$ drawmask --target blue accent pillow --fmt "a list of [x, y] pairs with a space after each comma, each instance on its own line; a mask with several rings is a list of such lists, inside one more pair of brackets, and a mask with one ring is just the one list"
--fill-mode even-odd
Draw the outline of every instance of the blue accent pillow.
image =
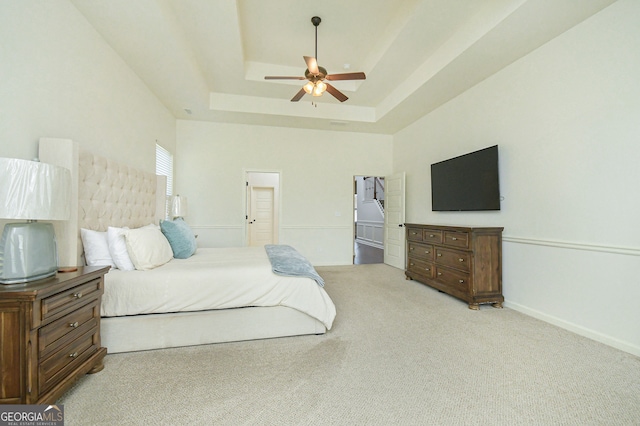
[[197, 244], [195, 236], [193, 232], [183, 219], [177, 218], [172, 221], [165, 220], [160, 222], [160, 227], [162, 232], [168, 240], [173, 252], [174, 258], [181, 259], [185, 259], [193, 255], [197, 248]]

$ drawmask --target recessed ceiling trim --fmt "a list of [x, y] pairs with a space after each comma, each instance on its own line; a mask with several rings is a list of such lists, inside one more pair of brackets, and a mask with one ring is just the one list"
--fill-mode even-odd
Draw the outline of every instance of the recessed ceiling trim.
[[414, 93], [417, 89], [430, 81], [436, 74], [444, 69], [458, 58], [464, 55], [466, 51], [481, 39], [528, 0], [510, 0], [488, 5], [464, 25], [431, 56], [411, 74], [409, 78], [397, 86], [377, 107], [378, 116], [382, 117], [394, 109]]
[[376, 122], [375, 108], [322, 102], [314, 105], [310, 102], [291, 103], [289, 100], [219, 93], [211, 92], [210, 97], [210, 109], [214, 110], [273, 115], [314, 118], [372, 123]]

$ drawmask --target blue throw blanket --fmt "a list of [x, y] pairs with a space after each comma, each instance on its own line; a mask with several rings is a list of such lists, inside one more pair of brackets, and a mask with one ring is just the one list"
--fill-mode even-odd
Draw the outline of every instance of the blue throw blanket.
[[266, 252], [271, 262], [273, 272], [280, 275], [289, 276], [299, 276], [311, 278], [316, 281], [319, 286], [324, 287], [324, 281], [307, 259], [298, 252], [293, 247], [286, 245], [265, 245]]

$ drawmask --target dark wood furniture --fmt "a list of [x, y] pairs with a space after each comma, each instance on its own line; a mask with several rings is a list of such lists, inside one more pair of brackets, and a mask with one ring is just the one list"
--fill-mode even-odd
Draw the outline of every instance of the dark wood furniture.
[[103, 359], [107, 352], [106, 348], [101, 347], [100, 334], [100, 305], [104, 287], [104, 274], [108, 272], [109, 267], [79, 267], [76, 272], [58, 273], [55, 277], [24, 284], [0, 285], [0, 404], [52, 404], [78, 379], [86, 373], [94, 373], [103, 370]]
[[490, 303], [499, 308], [504, 300], [502, 293], [502, 227], [480, 228], [416, 224], [405, 224], [407, 235], [407, 257], [406, 278], [416, 280], [467, 302], [470, 309], [479, 309], [479, 304]]

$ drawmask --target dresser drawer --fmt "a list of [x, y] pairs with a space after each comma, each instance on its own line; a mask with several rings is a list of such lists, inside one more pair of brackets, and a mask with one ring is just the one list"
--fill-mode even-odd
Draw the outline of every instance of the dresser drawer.
[[41, 320], [43, 321], [71, 311], [92, 299], [97, 299], [101, 294], [102, 289], [101, 285], [102, 279], [99, 278], [46, 298], [41, 301]]
[[51, 353], [61, 346], [69, 343], [81, 335], [86, 333], [93, 329], [97, 329], [99, 310], [97, 301], [77, 310], [43, 327], [38, 330], [38, 337], [39, 355], [41, 359], [45, 358]]
[[62, 347], [45, 360], [40, 362], [39, 371], [39, 390], [41, 393], [45, 392], [65, 378], [68, 374], [98, 351], [94, 336], [97, 331], [97, 328], [94, 333], [81, 335], [81, 336], [67, 345]]
[[426, 228], [424, 229], [423, 230], [423, 241], [438, 244], [442, 243], [443, 239], [443, 233], [441, 230], [435, 229]]
[[437, 248], [435, 249], [436, 255], [436, 262], [451, 267], [468, 271], [470, 270], [470, 254], [462, 251], [457, 251]]
[[413, 228], [409, 227], [407, 230], [407, 239], [411, 241], [423, 241], [423, 234], [422, 229], [418, 228]]
[[432, 245], [417, 244], [409, 242], [408, 245], [408, 253], [409, 257], [412, 257], [417, 259], [428, 260], [432, 260], [434, 255], [433, 254], [434, 250]]
[[469, 248], [469, 234], [465, 232], [460, 232], [444, 231], [444, 244], [455, 247], [464, 248]]
[[451, 287], [462, 290], [468, 290], [470, 283], [470, 274], [460, 271], [438, 266], [436, 266], [436, 280], [437, 280]]
[[408, 264], [408, 268], [407, 266], [408, 271], [421, 275], [426, 278], [434, 278], [434, 266], [432, 263], [419, 260], [415, 259], [409, 259]]

